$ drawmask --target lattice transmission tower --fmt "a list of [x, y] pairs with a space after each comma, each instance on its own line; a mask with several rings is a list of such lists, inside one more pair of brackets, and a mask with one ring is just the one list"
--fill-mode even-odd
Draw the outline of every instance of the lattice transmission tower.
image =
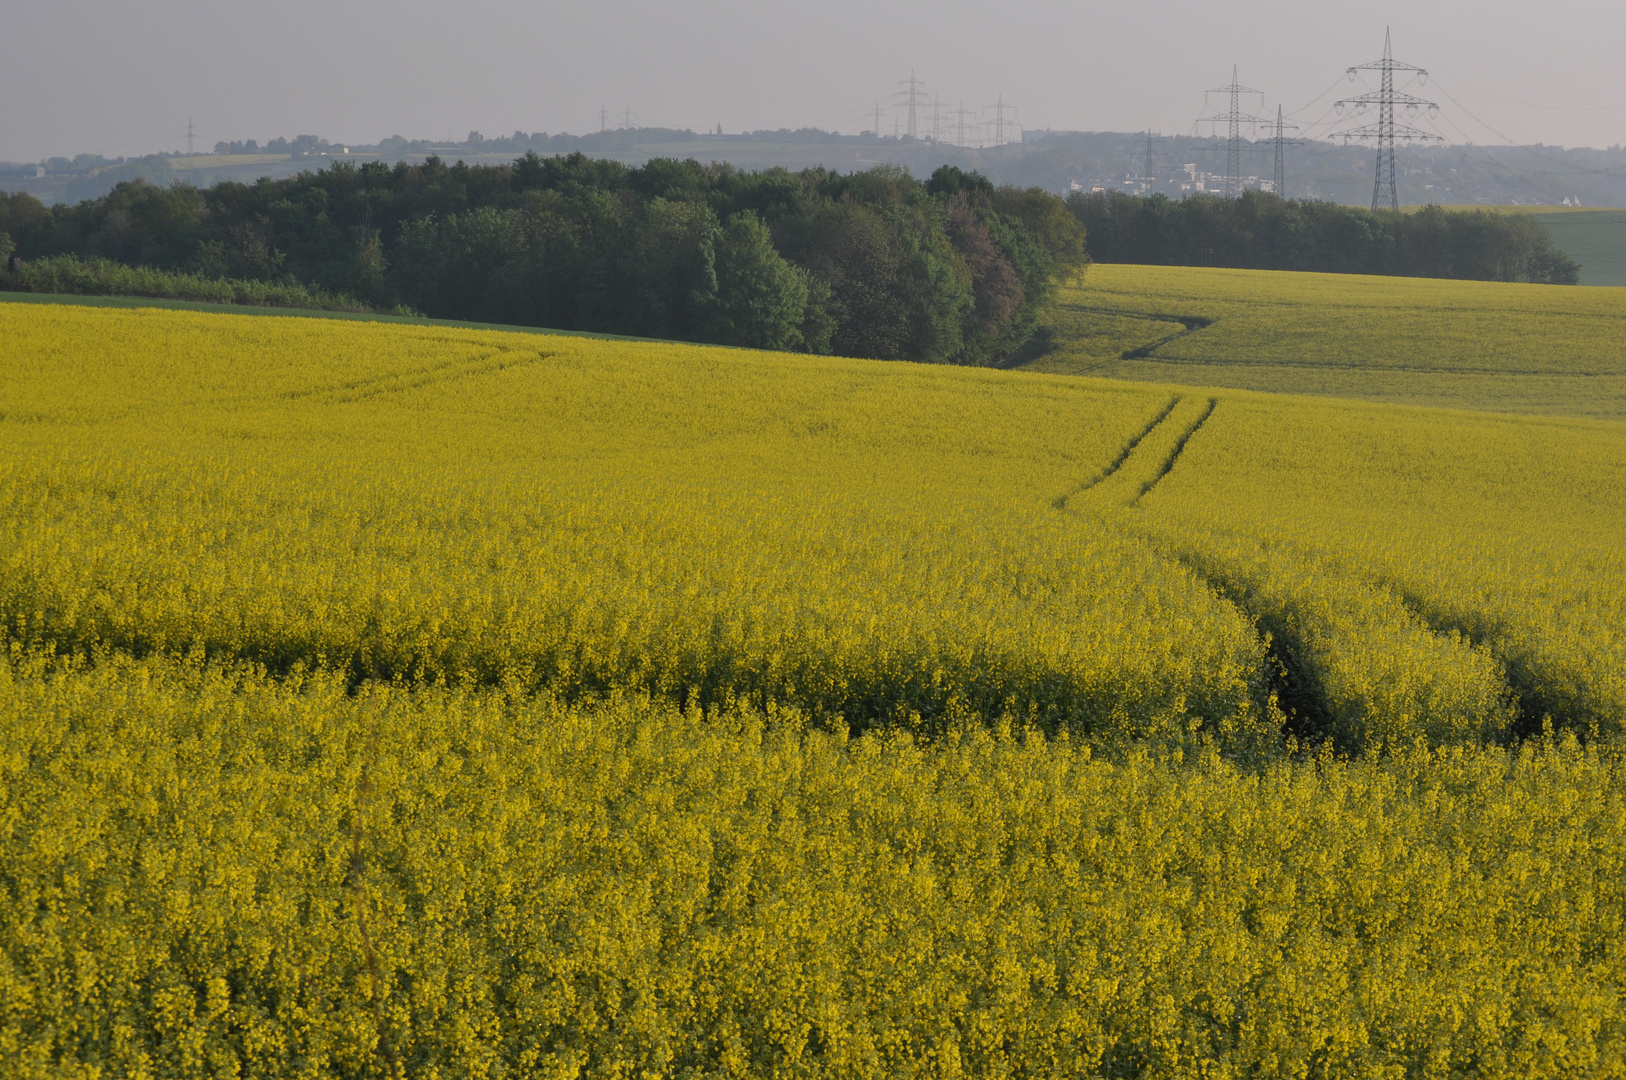
[[[960, 107], [953, 112], [957, 122], [956, 127], [957, 132], [956, 145], [966, 149], [970, 144], [967, 139], [966, 130], [966, 116], [976, 117], [975, 111], [966, 109], [964, 105], [964, 99], [960, 98]], [[975, 132], [975, 124], [973, 124], [973, 132]]]
[[1360, 113], [1375, 105], [1378, 110], [1378, 122], [1332, 134], [1344, 139], [1346, 144], [1352, 139], [1375, 139], [1377, 144], [1376, 173], [1372, 205], [1374, 213], [1385, 206], [1394, 211], [1399, 209], [1396, 179], [1395, 145], [1397, 141], [1415, 142], [1444, 141], [1441, 136], [1395, 121], [1395, 111], [1397, 104], [1413, 114], [1424, 107], [1432, 113], [1439, 111], [1437, 104], [1394, 89], [1394, 75], [1396, 71], [1415, 73], [1420, 85], [1426, 82], [1427, 72], [1422, 68], [1397, 62], [1392, 58], [1391, 35], [1386, 27], [1384, 54], [1381, 60], [1348, 68], [1349, 78], [1354, 79], [1360, 71], [1373, 70], [1381, 72], [1381, 90], [1336, 102], [1335, 107], [1341, 112], [1344, 107], [1353, 107]]
[[1278, 114], [1267, 140], [1274, 148], [1273, 192], [1280, 198], [1286, 199], [1285, 166], [1285, 147], [1303, 145], [1300, 140], [1287, 138], [1285, 132], [1299, 130], [1297, 126], [1285, 123], [1282, 108], [1279, 104]]
[[1140, 195], [1151, 195], [1155, 189], [1159, 156], [1154, 149], [1156, 137], [1149, 127], [1142, 140], [1144, 151], [1142, 156], [1140, 181], [1138, 186]]
[[912, 69], [909, 78], [897, 84], [900, 88], [893, 96], [905, 104], [907, 112], [906, 134], [912, 137], [918, 137], [917, 106], [923, 98], [924, 82], [916, 78]]
[[1262, 104], [1264, 96], [1262, 92], [1243, 86], [1238, 82], [1237, 69], [1233, 66], [1233, 78], [1230, 85], [1208, 91], [1205, 96], [1216, 94], [1229, 94], [1229, 112], [1199, 118], [1198, 123], [1209, 123], [1212, 130], [1222, 123], [1228, 124], [1227, 165], [1224, 194], [1229, 197], [1236, 197], [1242, 191], [1241, 156], [1242, 152], [1241, 124], [1259, 125], [1269, 123], [1265, 118], [1241, 111], [1241, 95], [1259, 95]]
[[995, 117], [993, 122], [995, 132], [994, 145], [996, 150], [1000, 150], [1008, 143], [1006, 128], [1013, 128], [1017, 126], [1015, 120], [1009, 121], [1005, 119], [1006, 112], [1017, 112], [1016, 107], [1003, 102], [1003, 95], [1001, 91], [996, 105], [985, 106], [985, 110], [993, 110]]

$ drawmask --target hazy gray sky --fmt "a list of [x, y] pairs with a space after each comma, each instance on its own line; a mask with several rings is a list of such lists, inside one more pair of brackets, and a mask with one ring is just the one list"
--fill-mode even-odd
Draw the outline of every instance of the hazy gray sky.
[[1190, 132], [1209, 88], [1225, 84], [1235, 63], [1243, 80], [1308, 123], [1324, 116], [1335, 98], [1359, 91], [1342, 79], [1345, 67], [1379, 57], [1385, 24], [1393, 25], [1396, 57], [1432, 69], [1422, 95], [1441, 102], [1440, 131], [1454, 139], [1606, 146], [1626, 141], [1626, 3], [1621, 0], [1378, 0], [1374, 3], [1199, 0], [991, 4], [949, 0], [836, 0], [792, 4], [738, 0], [601, 0], [595, 3], [393, 0], [7, 0], [0, 21], [0, 158], [23, 161], [79, 152], [125, 155], [182, 148], [188, 115], [195, 119], [201, 150], [217, 140], [312, 133], [337, 141], [372, 142], [392, 134], [437, 139], [481, 132], [597, 130], [601, 106], [618, 122], [628, 108], [638, 124], [727, 130], [811, 126], [854, 132], [870, 126], [870, 108], [913, 69], [931, 94], [979, 111], [1002, 93], [1027, 128]]

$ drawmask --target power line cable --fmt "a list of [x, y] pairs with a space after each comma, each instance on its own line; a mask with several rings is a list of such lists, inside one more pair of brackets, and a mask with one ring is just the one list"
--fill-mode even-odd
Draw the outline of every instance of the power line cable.
[[1297, 120], [1301, 118], [1302, 114], [1329, 96], [1347, 81], [1347, 75], [1342, 75], [1337, 79], [1325, 90], [1309, 102], [1297, 109], [1286, 114], [1286, 118], [1290, 120]]
[[1568, 163], [1544, 154], [1533, 147], [1515, 142], [1481, 119], [1459, 101], [1442, 86], [1437, 85], [1436, 89], [1459, 109], [1486, 130], [1502, 140], [1505, 145], [1511, 148], [1517, 148], [1549, 162], [1568, 168], [1577, 173], [1596, 175], [1619, 175], [1626, 172], [1626, 166], [1608, 169], [1594, 169], [1572, 166]]
[[[1306, 78], [1328, 70], [1327, 66], [1321, 66], [1312, 70], [1297, 74], [1284, 74], [1250, 70], [1250, 75], [1275, 80], [1288, 81]], [[1350, 59], [1362, 55], [1369, 55], [1369, 49], [1376, 47], [1376, 39], [1374, 35], [1332, 62], [1334, 67], [1345, 65]]]
[[1459, 76], [1436, 66], [1435, 70], [1464, 85], [1481, 93], [1485, 93], [1522, 106], [1553, 111], [1617, 111], [1626, 110], [1626, 105], [1580, 106], [1563, 106], [1545, 105], [1521, 100], [1478, 86]]
[[1535, 186], [1524, 171], [1516, 169], [1498, 160], [1484, 147], [1474, 144], [1463, 129], [1453, 121], [1448, 121], [1465, 140], [1464, 150], [1473, 152], [1480, 160], [1494, 172], [1501, 174], [1502, 179], [1507, 182], [1523, 185], [1527, 193], [1540, 200], [1545, 201], [1551, 197], [1550, 193]]

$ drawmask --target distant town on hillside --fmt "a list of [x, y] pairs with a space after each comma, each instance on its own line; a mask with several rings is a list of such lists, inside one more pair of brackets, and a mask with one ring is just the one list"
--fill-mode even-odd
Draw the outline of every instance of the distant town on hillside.
[[[1177, 197], [1219, 188], [1227, 148], [1213, 138], [1145, 133], [1027, 130], [1009, 142], [966, 145], [932, 137], [845, 135], [810, 128], [729, 134], [666, 128], [616, 128], [582, 135], [517, 132], [492, 138], [472, 131], [462, 140], [408, 139], [398, 134], [371, 144], [338, 142], [314, 135], [221, 141], [208, 152], [172, 152], [129, 158], [83, 154], [35, 162], [0, 164], [0, 190], [27, 192], [48, 203], [98, 198], [123, 180], [206, 185], [283, 177], [341, 162], [419, 163], [429, 158], [493, 165], [530, 153], [547, 156], [578, 152], [637, 165], [658, 157], [726, 163], [742, 169], [823, 167], [843, 174], [894, 163], [922, 179], [943, 163], [980, 172], [997, 183], [1040, 187], [1053, 192], [1112, 190]], [[1626, 206], [1626, 147], [1601, 149], [1467, 144], [1404, 148], [1397, 152], [1399, 196], [1408, 205]], [[1284, 196], [1363, 205], [1371, 199], [1373, 151], [1364, 145], [1308, 140], [1284, 149]], [[1267, 139], [1245, 143], [1243, 186], [1273, 190], [1275, 148]]]

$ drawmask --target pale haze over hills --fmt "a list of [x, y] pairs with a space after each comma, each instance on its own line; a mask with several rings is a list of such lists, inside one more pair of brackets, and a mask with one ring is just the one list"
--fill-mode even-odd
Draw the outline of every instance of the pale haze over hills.
[[[1208, 88], [1227, 83], [1234, 63], [1243, 83], [1265, 92], [1244, 107], [1284, 110], [1315, 136], [1351, 123], [1330, 113], [1334, 99], [1358, 92], [1342, 71], [1381, 55], [1385, 24], [1393, 24], [1396, 58], [1430, 68], [1433, 78], [1417, 92], [1443, 106], [1434, 128], [1453, 142], [1610, 146], [1626, 141], [1626, 71], [1617, 54], [1626, 33], [1626, 6], [1615, 0], [1564, 0], [1538, 5], [1502, 0], [1363, 5], [1174, 0], [1132, 3], [969, 4], [962, 2], [771, 4], [716, 0], [677, 4], [642, 0], [590, 4], [477, 0], [455, 6], [418, 0], [352, 2], [159, 0], [139, 5], [101, 0], [13, 0], [0, 39], [0, 70], [6, 71], [0, 160], [28, 161], [87, 152], [114, 156], [183, 149], [190, 116], [200, 151], [224, 140], [318, 132], [330, 138], [371, 142], [396, 132], [419, 138], [462, 138], [469, 131], [596, 131], [606, 109], [609, 123], [733, 130], [811, 126], [852, 133], [872, 127], [876, 101], [884, 106], [911, 69], [946, 105], [982, 111], [1003, 96], [1025, 128], [1190, 133]], [[883, 112], [883, 133], [907, 121], [896, 108]]]

